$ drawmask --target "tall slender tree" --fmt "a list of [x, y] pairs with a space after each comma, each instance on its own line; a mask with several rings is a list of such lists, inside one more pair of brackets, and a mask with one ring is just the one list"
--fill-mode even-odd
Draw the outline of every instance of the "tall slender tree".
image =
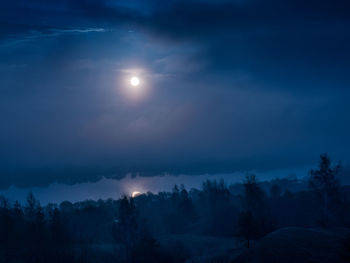
[[315, 170], [309, 170], [309, 188], [314, 191], [316, 197], [319, 202], [322, 211], [322, 215], [321, 224], [325, 226], [329, 225], [332, 220], [333, 215], [332, 210], [334, 210], [341, 200], [340, 191], [340, 184], [338, 176], [342, 168], [341, 162], [332, 166], [331, 160], [327, 154], [322, 154], [320, 157], [319, 168]]

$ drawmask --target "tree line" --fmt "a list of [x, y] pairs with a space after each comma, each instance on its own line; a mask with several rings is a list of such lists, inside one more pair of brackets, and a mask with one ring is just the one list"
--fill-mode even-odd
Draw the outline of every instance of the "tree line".
[[[158, 236], [188, 234], [203, 236], [234, 237], [241, 241], [242, 247], [250, 247], [252, 242], [277, 229], [290, 226], [307, 227], [350, 227], [350, 216], [349, 187], [341, 185], [338, 178], [342, 170], [341, 164], [333, 164], [325, 153], [320, 158], [319, 168], [309, 171], [308, 181], [301, 181], [295, 178], [274, 180], [269, 182], [260, 183], [255, 175], [248, 174], [241, 184], [227, 186], [224, 181], [204, 181], [201, 190], [195, 189], [188, 190], [183, 186], [174, 186], [172, 192], [146, 193], [133, 198], [125, 196], [117, 200], [103, 200], [72, 203], [68, 201], [42, 206], [32, 193], [28, 194], [26, 203], [22, 205], [18, 201], [11, 203], [4, 197], [0, 197], [0, 262], [82, 262], [184, 262], [188, 257], [188, 251], [180, 244], [174, 244], [171, 248], [161, 247], [157, 241]], [[306, 185], [304, 189], [295, 191], [290, 189], [297, 189], [300, 184]]]

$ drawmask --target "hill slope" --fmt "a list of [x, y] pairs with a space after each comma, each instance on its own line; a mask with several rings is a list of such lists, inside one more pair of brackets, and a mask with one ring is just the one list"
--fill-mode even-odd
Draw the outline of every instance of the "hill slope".
[[343, 229], [345, 228], [330, 230], [317, 229], [297, 228], [292, 227], [278, 230], [268, 235], [259, 241], [254, 248], [251, 249], [244, 252], [233, 260], [233, 262], [238, 263], [252, 262], [261, 263], [266, 262], [273, 263], [282, 262], [287, 263], [291, 262], [306, 263], [316, 262], [320, 263], [333, 262], [331, 263], [342, 262], [346, 262], [345, 256], [344, 245], [345, 240], [350, 234], [350, 229]]

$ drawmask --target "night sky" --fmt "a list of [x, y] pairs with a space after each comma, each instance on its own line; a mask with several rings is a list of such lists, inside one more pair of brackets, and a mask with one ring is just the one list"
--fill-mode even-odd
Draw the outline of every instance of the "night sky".
[[[0, 189], [11, 186], [46, 186], [55, 182], [71, 184], [95, 181], [103, 176], [107, 178], [122, 178], [128, 173], [150, 176], [165, 174], [216, 174], [252, 170], [267, 172], [280, 169], [295, 169], [316, 164], [319, 155], [326, 151], [335, 160], [350, 161], [350, 1], [336, 0], [264, 0], [195, 0], [180, 1], [140, 0], [5, 0], [0, 2]], [[138, 76], [141, 84], [134, 90], [128, 81], [131, 76]]]

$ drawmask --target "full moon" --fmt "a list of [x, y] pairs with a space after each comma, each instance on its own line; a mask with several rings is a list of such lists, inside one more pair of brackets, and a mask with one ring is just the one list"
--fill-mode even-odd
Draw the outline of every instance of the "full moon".
[[133, 87], [137, 87], [140, 83], [140, 81], [138, 77], [135, 76], [130, 79], [130, 83]]

